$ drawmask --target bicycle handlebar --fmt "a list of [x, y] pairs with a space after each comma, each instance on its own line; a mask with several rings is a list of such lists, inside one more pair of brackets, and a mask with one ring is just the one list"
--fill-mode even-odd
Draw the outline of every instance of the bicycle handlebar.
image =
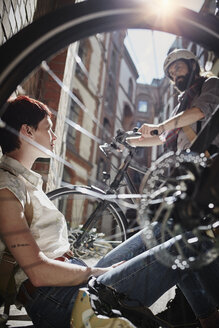
[[[127, 147], [128, 145], [131, 146], [127, 143], [126, 139], [129, 137], [140, 137], [142, 133], [138, 132], [138, 128], [134, 127], [136, 128], [132, 128], [134, 129], [130, 131], [117, 130], [117, 135], [115, 136], [115, 140], [120, 143], [122, 144], [128, 148], [130, 147]], [[133, 148], [132, 145], [131, 147]]]
[[142, 133], [138, 132], [138, 128], [134, 127], [132, 131], [129, 131], [117, 130], [117, 135], [113, 138], [111, 143], [104, 143], [104, 144], [99, 146], [100, 150], [107, 156], [107, 153], [109, 153], [113, 150], [111, 149], [117, 150], [121, 150], [121, 148], [116, 144], [118, 143], [124, 145], [127, 149], [132, 150], [130, 149], [135, 149], [135, 146], [130, 145], [126, 140], [126, 138], [131, 137], [140, 137]]

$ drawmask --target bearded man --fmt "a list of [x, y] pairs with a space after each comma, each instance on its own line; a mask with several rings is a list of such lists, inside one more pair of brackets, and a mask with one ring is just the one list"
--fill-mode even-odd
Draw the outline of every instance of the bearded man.
[[[198, 59], [194, 54], [186, 49], [177, 49], [170, 53], [167, 57], [164, 63], [164, 70], [165, 74], [174, 84], [175, 88], [180, 92], [178, 105], [175, 108], [170, 118], [159, 124], [149, 124], [145, 123], [140, 127], [139, 132], [141, 132], [142, 136], [134, 139], [129, 139], [129, 143], [136, 146], [151, 146], [165, 144], [166, 149], [175, 151], [177, 150], [181, 151], [187, 149], [198, 133], [203, 125], [211, 116], [219, 103], [219, 78], [212, 75], [208, 78], [206, 74], [201, 74]], [[213, 153], [218, 152], [219, 140], [219, 135], [213, 141], [208, 152]]]

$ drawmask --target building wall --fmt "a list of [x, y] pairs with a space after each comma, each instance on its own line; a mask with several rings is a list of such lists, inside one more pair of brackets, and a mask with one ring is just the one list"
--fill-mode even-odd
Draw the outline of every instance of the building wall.
[[[70, 101], [69, 95], [65, 91], [63, 88], [59, 88], [56, 94], [60, 95], [59, 96], [56, 103], [55, 108], [57, 111], [56, 123], [55, 127], [55, 131], [57, 138], [55, 145], [55, 153], [61, 158], [65, 158], [66, 148], [66, 138], [67, 134], [65, 122]], [[75, 61], [72, 59], [76, 51], [77, 43], [71, 44], [63, 54], [65, 54], [65, 59], [63, 62], [63, 84], [71, 90], [72, 86], [72, 80], [74, 75], [75, 67]], [[64, 164], [58, 160], [51, 159], [48, 174], [47, 192], [54, 189], [60, 187], [62, 179]]]
[[[86, 56], [82, 60], [85, 69], [85, 73], [81, 72], [79, 67], [76, 69], [77, 73], [72, 76], [72, 86], [71, 90], [80, 102], [81, 106], [78, 106], [79, 110], [78, 123], [85, 131], [84, 133], [77, 131], [76, 134], [75, 145], [70, 147], [68, 139], [66, 141], [66, 155], [65, 159], [71, 163], [73, 168], [72, 170], [68, 170], [70, 177], [69, 183], [83, 184], [87, 184], [94, 179], [94, 171], [96, 172], [96, 155], [98, 144], [98, 133], [99, 127], [96, 122], [100, 116], [100, 103], [102, 99], [99, 95], [102, 85], [104, 76], [102, 67], [103, 55], [101, 47], [95, 35], [83, 41], [83, 44], [86, 48]], [[67, 131], [69, 125], [65, 124], [65, 130]], [[70, 107], [68, 105], [68, 114], [69, 114]], [[75, 61], [74, 57], [71, 61]]]
[[[98, 137], [102, 140], [102, 144], [106, 142], [110, 142], [112, 137], [114, 136], [117, 128], [121, 128], [121, 121], [119, 125], [117, 122], [118, 118], [116, 117], [121, 115], [118, 103], [119, 91], [119, 80], [121, 68], [121, 62], [123, 55], [123, 44], [125, 35], [124, 31], [119, 31], [111, 33], [106, 33], [105, 44], [105, 51], [104, 70], [106, 75], [103, 80], [102, 99], [103, 99], [101, 108], [100, 123], [103, 127], [103, 129], [99, 129]], [[109, 172], [112, 176], [116, 175], [114, 171], [111, 171], [111, 167], [110, 162], [117, 163], [117, 156], [111, 156], [110, 160], [106, 160], [106, 158], [98, 148], [97, 155], [95, 160], [97, 164], [96, 171], [96, 182], [99, 187], [103, 187], [102, 182], [103, 177], [102, 172], [103, 170]]]
[[[116, 121], [114, 134], [120, 128], [127, 130], [132, 129], [134, 124], [133, 120], [135, 108], [136, 81], [138, 77], [136, 70], [137, 69], [133, 70], [130, 66], [128, 61], [129, 59], [127, 56], [126, 50], [124, 47], [124, 54], [121, 60], [119, 83], [118, 93], [117, 108]], [[131, 94], [129, 94], [129, 90], [130, 84], [133, 86]], [[122, 126], [120, 125], [122, 121]]]

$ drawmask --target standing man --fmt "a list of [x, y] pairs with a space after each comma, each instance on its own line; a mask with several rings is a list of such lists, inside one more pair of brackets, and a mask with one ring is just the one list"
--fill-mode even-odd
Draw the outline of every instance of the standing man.
[[[212, 76], [208, 78], [201, 75], [200, 72], [200, 67], [196, 56], [191, 52], [185, 49], [177, 49], [170, 53], [167, 57], [164, 63], [164, 70], [165, 74], [171, 81], [179, 92], [180, 92], [179, 101], [170, 118], [159, 124], [143, 124], [138, 131], [142, 133], [142, 136], [131, 140], [129, 138], [129, 143], [136, 146], [151, 146], [165, 144], [165, 148], [170, 150], [179, 151], [189, 148], [190, 144], [200, 130], [202, 125], [207, 121], [212, 114], [219, 103], [219, 78]], [[217, 151], [219, 143], [219, 136], [217, 136], [213, 142], [209, 150], [210, 153]], [[152, 134], [155, 129], [156, 131], [156, 135]]]

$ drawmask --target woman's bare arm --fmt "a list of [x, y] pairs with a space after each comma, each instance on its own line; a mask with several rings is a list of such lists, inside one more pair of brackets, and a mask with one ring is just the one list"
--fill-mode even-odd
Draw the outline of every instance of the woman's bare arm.
[[2, 189], [0, 192], [0, 233], [1, 237], [20, 266], [25, 272], [34, 286], [69, 286], [81, 284], [86, 282], [90, 275], [98, 276], [112, 269], [112, 267], [106, 268], [91, 268], [62, 262], [50, 259], [40, 250], [31, 233], [25, 217], [24, 211], [20, 203], [14, 195], [14, 194], [7, 189]]

